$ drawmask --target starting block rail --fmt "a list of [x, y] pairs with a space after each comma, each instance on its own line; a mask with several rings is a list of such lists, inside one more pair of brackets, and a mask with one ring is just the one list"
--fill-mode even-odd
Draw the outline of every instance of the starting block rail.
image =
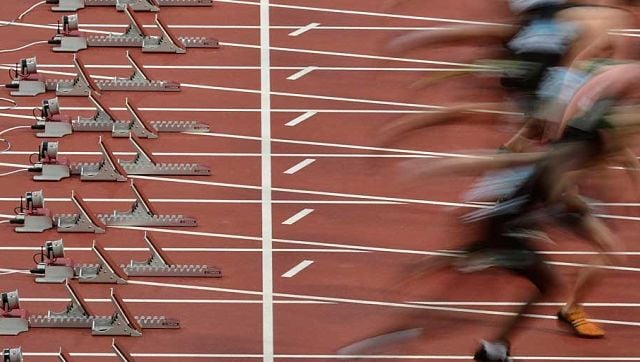
[[[143, 52], [168, 53], [186, 53], [187, 48], [219, 48], [219, 43], [217, 39], [201, 36], [175, 36], [167, 25], [155, 14], [155, 24], [160, 32], [160, 36], [154, 36], [147, 33], [137, 15], [131, 11], [131, 5], [121, 0], [116, 0], [123, 2], [121, 9], [127, 14], [129, 25], [123, 34], [93, 35], [84, 35], [78, 31], [77, 16], [75, 14], [73, 26], [66, 24], [63, 32], [59, 30], [49, 43], [59, 45], [53, 48], [53, 52], [76, 52], [91, 47], [141, 47]], [[148, 4], [149, 0], [137, 0], [136, 4]], [[175, 4], [180, 1], [172, 0]]]
[[129, 265], [123, 265], [124, 272], [129, 276], [173, 277], [222, 277], [222, 270], [204, 265], [180, 265], [172, 263], [162, 250], [157, 246], [150, 236], [145, 232], [144, 239], [152, 255], [146, 260], [141, 262], [131, 261]]
[[210, 168], [202, 164], [186, 163], [161, 163], [155, 160], [155, 157], [140, 144], [138, 138], [131, 134], [129, 139], [136, 151], [136, 155], [133, 160], [129, 161], [118, 160], [118, 161], [127, 174], [138, 175], [186, 175], [205, 176], [211, 174]]
[[75, 232], [98, 233], [104, 233], [106, 230], [106, 226], [99, 217], [95, 217], [94, 215], [81, 197], [76, 192], [72, 190], [72, 194], [71, 199], [78, 211], [78, 214], [62, 214], [54, 215], [54, 219], [56, 223], [58, 232]]
[[[135, 131], [134, 134], [140, 138], [152, 138], [150, 137], [144, 137], [150, 132], [156, 131], [159, 132], [191, 132], [206, 133], [210, 130], [208, 125], [197, 121], [175, 120], [153, 121], [148, 122], [142, 117], [138, 108], [128, 99], [126, 99], [126, 107], [132, 119], [130, 128]], [[123, 137], [129, 135], [125, 135], [117, 135]]]
[[134, 316], [128, 309], [126, 305], [112, 288], [110, 298], [114, 307], [114, 313], [109, 316], [98, 316], [92, 315], [84, 301], [78, 294], [72, 285], [67, 282], [66, 288], [70, 295], [71, 301], [63, 311], [59, 312], [54, 312], [50, 311], [44, 315], [33, 315], [29, 316], [29, 325], [33, 328], [83, 328], [92, 329], [92, 335], [108, 335], [141, 336], [143, 329], [173, 329], [180, 328], [180, 322], [175, 319], [168, 318], [164, 316]]
[[151, 80], [141, 66], [129, 52], [126, 52], [126, 57], [133, 69], [132, 75], [127, 78], [99, 79], [95, 80], [89, 74], [84, 64], [78, 57], [74, 57], [73, 63], [76, 67], [77, 77], [73, 80], [48, 80], [45, 82], [47, 90], [55, 90], [57, 96], [89, 96], [92, 92], [107, 91], [125, 91], [148, 92], [175, 92], [180, 91], [180, 85], [178, 82], [165, 80]]
[[86, 7], [111, 6], [115, 6], [117, 10], [122, 11], [128, 6], [135, 11], [145, 11], [156, 12], [160, 10], [160, 7], [209, 7], [213, 5], [213, 0], [58, 0], [58, 5], [51, 8], [53, 12], [67, 12], [80, 10]]
[[109, 214], [98, 214], [98, 218], [106, 225], [111, 226], [161, 226], [192, 227], [197, 226], [197, 221], [194, 217], [190, 217], [177, 214], [159, 214], [137, 186], [131, 181], [131, 187], [135, 197], [135, 200], [130, 209], [125, 211], [115, 211]]

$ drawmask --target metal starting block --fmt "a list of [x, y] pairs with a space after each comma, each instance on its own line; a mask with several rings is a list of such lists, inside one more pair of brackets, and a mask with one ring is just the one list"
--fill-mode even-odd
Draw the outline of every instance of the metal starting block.
[[45, 79], [43, 75], [37, 73], [37, 66], [36, 58], [22, 58], [16, 65], [15, 69], [10, 70], [11, 82], [5, 85], [7, 89], [18, 89], [10, 92], [11, 96], [33, 96], [44, 93], [46, 92]]
[[158, 138], [158, 132], [175, 133], [181, 132], [204, 133], [209, 132], [210, 128], [207, 124], [189, 120], [172, 120], [150, 121], [145, 120], [135, 105], [127, 99], [125, 103], [126, 108], [130, 115], [131, 120], [119, 120], [115, 115], [101, 100], [96, 93], [89, 91], [88, 98], [96, 106], [96, 113], [91, 117], [79, 117], [68, 122], [69, 116], [59, 114], [58, 108], [53, 119], [41, 117], [32, 128], [39, 130], [44, 129], [44, 132], [37, 133], [37, 137], [62, 137], [73, 132], [111, 132], [113, 137], [128, 137], [132, 133], [139, 138]]
[[204, 265], [180, 265], [172, 263], [162, 250], [156, 246], [151, 237], [145, 232], [144, 239], [152, 255], [146, 260], [141, 262], [131, 261], [129, 265], [121, 265], [125, 273], [130, 276], [165, 277], [222, 277], [222, 270]]
[[81, 283], [123, 284], [126, 284], [127, 275], [122, 273], [118, 268], [114, 262], [100, 245], [94, 240], [92, 249], [98, 260], [98, 265], [80, 265], [74, 266], [75, 274]]
[[46, 82], [47, 89], [56, 90], [57, 96], [89, 96], [92, 92], [109, 91], [128, 91], [151, 92], [173, 92], [180, 91], [180, 84], [174, 81], [160, 80], [151, 80], [134, 58], [127, 51], [126, 56], [132, 67], [133, 71], [132, 75], [127, 78], [99, 79], [95, 80], [91, 78], [84, 64], [78, 57], [74, 57], [73, 62], [76, 68], [77, 77], [72, 80], [50, 80]]
[[127, 174], [136, 175], [186, 175], [205, 176], [211, 174], [210, 168], [204, 165], [189, 163], [161, 163], [155, 160], [155, 157], [149, 152], [139, 143], [139, 139], [131, 133], [130, 140], [136, 150], [136, 155], [133, 160], [129, 161], [117, 160]]
[[33, 315], [29, 316], [29, 325], [33, 328], [92, 328], [92, 335], [103, 335], [142, 336], [142, 329], [173, 329], [180, 328], [180, 323], [178, 320], [169, 318], [162, 316], [133, 316], [121, 298], [111, 289], [111, 300], [115, 310], [113, 314], [109, 316], [96, 316], [91, 314], [85, 302], [79, 295], [72, 285], [68, 281], [65, 285], [70, 295], [71, 300], [65, 310], [60, 312], [54, 312], [50, 311], [45, 315]]
[[[15, 227], [15, 231], [19, 233], [30, 232], [42, 232], [53, 227], [53, 222], [50, 210], [44, 207], [44, 198], [42, 190], [25, 193], [24, 200], [21, 196], [21, 201], [19, 207], [20, 211], [14, 218], [10, 220], [10, 224], [17, 224], [22, 226]], [[26, 201], [26, 206], [22, 203]]]
[[99, 146], [102, 157], [102, 160], [98, 162], [81, 162], [73, 163], [69, 166], [71, 175], [80, 175], [81, 180], [86, 181], [127, 181], [126, 172], [114, 157], [113, 153], [102, 140], [102, 137], [99, 137]]
[[[11, 292], [0, 293], [0, 335], [17, 335], [28, 330], [27, 314], [28, 314], [26, 310], [20, 308], [18, 290]], [[3, 357], [7, 356], [3, 352]], [[4, 361], [8, 361], [6, 358]]]
[[3, 349], [0, 355], [3, 359], [1, 360], [4, 362], [23, 362], [23, 359], [21, 347], [19, 347], [15, 348]]
[[118, 129], [114, 128], [112, 135], [114, 137], [128, 137], [131, 133], [140, 138], [157, 138], [157, 132], [177, 133], [180, 132], [187, 132], [206, 133], [210, 130], [208, 125], [197, 121], [177, 120], [147, 121], [142, 117], [140, 112], [136, 106], [127, 98], [125, 101], [125, 105], [131, 117], [131, 119], [127, 129]]
[[121, 8], [126, 14], [129, 20], [129, 25], [123, 34], [91, 35], [85, 36], [79, 31], [78, 16], [74, 15], [62, 16], [62, 29], [59, 25], [56, 33], [48, 43], [59, 46], [53, 48], [53, 52], [77, 52], [88, 47], [142, 47], [142, 52], [182, 53], [186, 53], [186, 48], [219, 48], [219, 44], [216, 39], [205, 37], [176, 37], [156, 13], [155, 23], [161, 34], [160, 36], [153, 36], [147, 33], [138, 18], [130, 9], [130, 5], [124, 3]]
[[141, 190], [136, 187], [132, 180], [131, 187], [136, 199], [129, 210], [123, 211], [115, 211], [109, 214], [98, 214], [97, 216], [105, 225], [112, 226], [156, 226], [161, 227], [165, 226], [188, 227], [193, 227], [197, 226], [197, 222], [196, 218], [187, 216], [172, 214], [159, 214], [144, 195]]
[[160, 10], [160, 6], [165, 7], [209, 7], [213, 5], [213, 0], [49, 0], [48, 3], [54, 3], [59, 5], [52, 7], [52, 11], [63, 12], [75, 11], [90, 6], [115, 6], [121, 12], [127, 5], [132, 9], [136, 11], [147, 11], [156, 12]]
[[69, 165], [68, 160], [65, 158], [57, 156], [58, 150], [58, 142], [49, 142], [45, 141], [40, 144], [37, 156], [38, 156], [38, 160], [32, 167], [28, 168], [28, 172], [36, 172], [40, 174], [33, 176], [33, 179], [37, 181], [59, 181], [70, 176]]
[[54, 215], [53, 219], [56, 223], [58, 232], [93, 233], [104, 233], [106, 230], [106, 225], [98, 218], [94, 216], [84, 201], [76, 192], [72, 190], [71, 199], [79, 212], [76, 214], [62, 214]]
[[71, 123], [70, 122], [71, 118], [69, 116], [60, 114], [59, 103], [58, 98], [52, 98], [54, 99], [44, 100], [40, 109], [35, 108], [33, 113], [35, 114], [36, 110], [40, 112], [40, 116], [36, 118], [36, 123], [30, 127], [35, 130], [44, 130], [43, 132], [39, 132], [35, 135], [38, 137], [62, 137], [72, 133]]
[[51, 241], [47, 241], [41, 249], [41, 260], [30, 273], [41, 276], [35, 279], [36, 283], [63, 283], [68, 279], [78, 278], [81, 283], [92, 283], [125, 284], [128, 276], [167, 277], [221, 277], [223, 273], [220, 269], [206, 265], [184, 265], [174, 264], [145, 232], [144, 239], [151, 253], [147, 260], [139, 262], [133, 260], [127, 265], [120, 265], [124, 273], [119, 269], [103, 248], [94, 241], [92, 249], [98, 260], [98, 264], [75, 264], [72, 259], [64, 257], [64, 248], [62, 239]]
[[35, 268], [30, 270], [32, 274], [41, 276], [35, 278], [35, 283], [62, 283], [74, 277], [74, 263], [72, 259], [64, 257], [64, 250], [63, 239], [46, 241], [44, 246], [41, 246], [40, 259]]

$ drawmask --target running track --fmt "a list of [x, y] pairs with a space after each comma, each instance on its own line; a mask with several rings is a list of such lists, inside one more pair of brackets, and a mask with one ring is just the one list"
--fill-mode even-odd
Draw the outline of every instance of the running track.
[[[389, 1], [329, 0], [263, 1], [263, 14], [258, 1], [217, 0], [214, 9], [162, 9], [161, 16], [180, 35], [210, 35], [222, 40], [221, 50], [191, 50], [185, 55], [138, 55], [148, 72], [157, 79], [178, 80], [186, 86], [177, 94], [127, 93], [149, 119], [197, 119], [211, 125], [211, 135], [162, 135], [160, 139], [142, 141], [163, 161], [208, 163], [213, 169], [212, 177], [142, 177], [135, 180], [162, 212], [198, 215], [198, 228], [150, 230], [158, 243], [178, 263], [207, 263], [221, 267], [226, 275], [222, 279], [132, 278], [129, 285], [116, 287], [135, 314], [163, 314], [181, 319], [181, 330], [148, 330], [139, 338], [120, 338], [121, 343], [142, 361], [182, 360], [256, 361], [333, 360], [336, 349], [415, 315], [429, 319], [434, 332], [426, 339], [387, 351], [391, 360], [469, 360], [479, 338], [490, 336], [504, 317], [524, 295], [524, 283], [498, 274], [480, 275], [454, 281], [447, 274], [424, 279], [403, 290], [389, 292], [408, 263], [439, 249], [454, 249], [472, 235], [459, 227], [455, 217], [470, 206], [459, 204], [459, 196], [471, 179], [435, 178], [409, 189], [396, 176], [400, 161], [433, 157], [464, 157], [464, 150], [496, 148], [511, 130], [487, 122], [489, 116], [473, 116], [469, 121], [424, 132], [389, 149], [374, 151], [377, 128], [398, 116], [460, 101], [488, 101], [500, 99], [492, 80], [452, 80], [418, 93], [406, 87], [429, 69], [468, 67], [469, 59], [489, 53], [483, 49], [432, 49], [395, 59], [385, 58], [380, 45], [403, 28], [449, 26], [454, 20], [499, 22], [505, 11], [492, 0], [420, 1], [408, 0], [392, 8]], [[639, 336], [640, 270], [636, 241], [639, 217], [637, 200], [621, 170], [608, 170], [601, 184], [590, 185], [606, 203], [631, 203], [605, 206], [603, 212], [630, 252], [624, 269], [609, 272], [607, 281], [592, 298], [591, 315], [603, 321], [608, 338], [594, 341], [580, 340], [557, 326], [553, 317], [559, 304], [540, 306], [513, 342], [514, 353], [523, 360], [640, 360]], [[125, 208], [131, 196], [127, 184], [78, 182], [35, 183], [23, 172], [0, 178], [0, 211], [9, 215], [24, 192], [44, 188], [48, 206], [57, 213], [72, 210], [68, 197], [72, 188], [83, 195], [96, 213]], [[36, 329], [17, 337], [2, 337], [2, 348], [21, 345], [28, 360], [50, 360], [61, 345], [79, 360], [110, 361], [110, 338], [91, 337], [88, 331]], [[13, 273], [0, 276], [1, 291], [19, 289], [23, 306], [32, 313], [63, 309], [66, 296], [62, 285], [36, 285], [29, 274]], [[31, 267], [31, 256], [42, 242], [60, 237], [57, 233], [17, 234], [3, 224], [0, 267], [20, 271]], [[59, 15], [41, 6], [28, 15], [20, 26], [0, 28], [3, 50], [50, 38]], [[112, 228], [97, 238], [119, 264], [145, 257], [142, 230]], [[588, 248], [570, 235], [551, 233], [563, 242], [549, 248], [559, 271], [571, 281], [582, 264], [588, 261]], [[47, 44], [0, 55], [0, 63], [9, 66], [22, 57], [37, 56], [40, 71], [70, 73], [71, 55], [52, 53]], [[92, 76], [127, 75], [123, 49], [84, 50], [81, 55]], [[81, 10], [80, 23], [87, 31], [123, 31], [125, 16], [106, 7]], [[1, 163], [25, 164], [40, 142], [29, 129], [19, 129], [5, 135], [13, 144], [12, 152], [0, 155]], [[74, 160], [93, 159], [97, 150], [97, 135], [78, 133], [60, 140], [61, 150]], [[50, 95], [19, 99], [17, 108], [0, 111], [4, 128], [30, 124], [30, 111]], [[80, 262], [93, 262], [90, 246], [93, 235], [64, 235], [68, 255]], [[95, 311], [109, 313], [108, 285], [80, 285], [80, 290]], [[60, 98], [65, 114], [92, 114], [90, 101], [80, 98]], [[124, 114], [124, 93], [104, 93], [103, 100], [118, 114]], [[0, 4], [5, 19], [21, 12], [31, 1]], [[132, 151], [127, 140], [107, 139], [120, 156]], [[261, 40], [261, 33], [270, 37], [270, 51]], [[152, 15], [142, 14], [145, 24], [152, 24]]]

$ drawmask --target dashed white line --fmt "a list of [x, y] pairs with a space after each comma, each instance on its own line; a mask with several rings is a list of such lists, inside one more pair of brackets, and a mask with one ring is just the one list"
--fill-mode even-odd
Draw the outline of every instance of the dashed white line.
[[302, 210], [289, 218], [283, 222], [281, 223], [284, 225], [291, 225], [297, 222], [310, 214], [315, 210], [313, 209], [308, 209], [308, 208]]
[[304, 168], [316, 161], [317, 160], [309, 158], [304, 160], [290, 168], [283, 172], [286, 174], [294, 174]]
[[289, 36], [296, 37], [310, 30], [319, 26], [321, 24], [319, 23], [311, 23], [294, 31], [288, 34]]
[[301, 115], [286, 123], [285, 126], [292, 127], [293, 127], [307, 120], [317, 114], [318, 112], [313, 111], [309, 111]]
[[304, 260], [298, 264], [282, 275], [283, 278], [291, 278], [309, 266], [314, 263], [314, 261], [308, 260]]
[[318, 67], [314, 66], [309, 66], [293, 74], [286, 78], [288, 80], [297, 80], [308, 74], [313, 71], [318, 69]]

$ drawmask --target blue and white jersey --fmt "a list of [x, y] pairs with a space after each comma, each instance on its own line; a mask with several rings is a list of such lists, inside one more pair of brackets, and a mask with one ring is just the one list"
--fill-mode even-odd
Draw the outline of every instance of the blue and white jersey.
[[507, 45], [510, 50], [516, 54], [528, 53], [533, 52], [539, 53], [564, 54], [579, 34], [579, 27], [575, 24], [567, 22], [562, 22], [551, 19], [535, 19], [525, 26], [511, 39]]
[[512, 11], [517, 14], [521, 13], [540, 6], [547, 5], [551, 5], [562, 4], [566, 3], [566, 0], [509, 0], [509, 5]]

